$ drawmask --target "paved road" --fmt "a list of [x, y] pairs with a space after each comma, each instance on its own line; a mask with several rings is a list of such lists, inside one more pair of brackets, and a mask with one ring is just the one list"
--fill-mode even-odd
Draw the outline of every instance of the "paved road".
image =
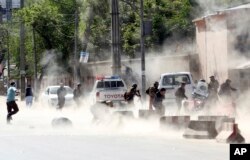
[[[215, 142], [215, 140], [187, 140], [182, 138], [182, 131], [173, 131], [169, 130], [164, 132], [160, 130], [157, 121], [127, 121], [121, 125], [115, 120], [102, 124], [95, 124], [91, 123], [91, 115], [87, 106], [80, 108], [72, 107], [67, 108], [62, 111], [58, 111], [54, 108], [50, 108], [46, 106], [37, 103], [31, 108], [26, 108], [23, 102], [17, 101], [20, 111], [17, 115], [13, 116], [13, 121], [12, 125], [5, 124], [6, 109], [4, 97], [0, 97], [0, 159], [17, 160], [53, 160], [57, 159], [64, 160], [80, 160], [84, 159], [95, 160], [124, 160], [132, 159], [139, 160], [164, 160], [168, 159], [183, 160], [229, 160], [229, 148], [228, 144], [220, 144]], [[63, 129], [56, 129], [51, 127], [51, 120], [56, 117], [66, 116], [73, 121], [73, 128]]]

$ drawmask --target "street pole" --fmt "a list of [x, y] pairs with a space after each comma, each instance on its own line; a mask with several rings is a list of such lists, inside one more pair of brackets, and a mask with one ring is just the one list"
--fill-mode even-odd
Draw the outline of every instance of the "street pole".
[[8, 70], [7, 68], [8, 76], [7, 81], [7, 85], [9, 88], [10, 76], [10, 57], [9, 44], [9, 34], [8, 30], [6, 30], [7, 34], [7, 64]]
[[34, 27], [32, 27], [32, 33], [33, 47], [33, 51], [34, 65], [34, 91], [36, 97], [37, 89], [37, 60], [36, 45], [36, 36]]
[[112, 33], [111, 31], [112, 39], [112, 71], [113, 75], [120, 75], [121, 73], [121, 55], [120, 50], [121, 52], [120, 39], [120, 30], [119, 13], [119, 5], [118, 0], [111, 0], [111, 19]]
[[2, 24], [3, 20], [3, 16], [2, 11], [3, 9], [1, 3], [0, 5], [0, 24]]
[[[20, 90], [21, 88], [21, 100], [24, 100], [25, 94], [25, 52], [24, 54], [25, 50], [25, 28], [23, 19], [21, 19], [20, 30], [20, 73], [21, 85]], [[23, 8], [24, 6], [24, 0], [20, 0], [20, 8]]]
[[12, 18], [12, 0], [6, 0], [6, 13], [7, 21], [10, 21]]
[[78, 10], [76, 0], [75, 2], [75, 8], [76, 6], [75, 15], [75, 28], [74, 43], [74, 82], [76, 83], [78, 81], [77, 70], [77, 63], [78, 65], [77, 61], [77, 59], [78, 45], [77, 47], [78, 41], [78, 22], [79, 24], [78, 20], [79, 22], [78, 15]]
[[140, 20], [141, 36], [140, 40], [141, 50], [141, 68], [142, 84], [142, 98], [145, 99], [146, 81], [145, 66], [145, 55], [144, 40], [144, 11], [143, 0], [140, 0]]

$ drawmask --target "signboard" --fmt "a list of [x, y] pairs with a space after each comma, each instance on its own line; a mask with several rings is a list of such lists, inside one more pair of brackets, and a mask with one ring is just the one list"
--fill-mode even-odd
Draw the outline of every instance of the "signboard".
[[87, 52], [81, 52], [80, 54], [80, 58], [79, 62], [82, 63], [87, 63], [89, 58], [89, 53]]

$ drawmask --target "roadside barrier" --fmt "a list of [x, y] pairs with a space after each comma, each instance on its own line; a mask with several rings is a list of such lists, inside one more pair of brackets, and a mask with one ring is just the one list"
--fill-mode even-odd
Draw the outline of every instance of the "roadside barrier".
[[215, 121], [201, 121], [197, 120], [199, 121], [190, 121], [190, 122], [183, 135], [183, 137], [193, 139], [214, 139], [216, 137], [218, 133], [217, 133], [215, 125]]
[[190, 116], [164, 116], [160, 118], [160, 126], [162, 129], [172, 127], [170, 128], [175, 128], [179, 129], [183, 128], [187, 128], [190, 122]]
[[238, 128], [238, 124], [234, 123], [226, 122], [224, 123], [223, 123], [222, 127], [222, 131], [220, 132], [216, 138], [216, 141], [222, 143], [245, 143], [245, 139], [241, 134], [239, 129]]
[[227, 116], [198, 116], [198, 120], [201, 121], [215, 121], [215, 126], [218, 133], [222, 130], [222, 126], [224, 122], [230, 122], [234, 123], [235, 122], [235, 118], [231, 118]]
[[54, 118], [51, 123], [52, 127], [59, 127], [57, 128], [62, 127], [72, 127], [72, 125], [73, 125], [71, 120], [65, 117], [61, 117], [57, 118]]
[[115, 113], [114, 111], [112, 115], [114, 116], [123, 117], [130, 118], [134, 118], [134, 115], [132, 111], [115, 111]]
[[154, 118], [158, 118], [159, 116], [156, 112], [155, 110], [139, 110], [139, 118], [145, 118], [143, 119]]

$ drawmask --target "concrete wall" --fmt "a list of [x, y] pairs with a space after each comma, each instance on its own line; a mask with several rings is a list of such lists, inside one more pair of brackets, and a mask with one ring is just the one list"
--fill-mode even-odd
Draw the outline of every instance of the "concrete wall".
[[[160, 79], [160, 75], [163, 73], [170, 72], [191, 71], [195, 79], [200, 79], [199, 70], [199, 66], [198, 55], [179, 55], [177, 56], [169, 56], [147, 57], [146, 60], [146, 73], [147, 85], [151, 85], [154, 81], [158, 81]], [[112, 75], [111, 62], [112, 61], [104, 61], [106, 62], [89, 63], [81, 66], [81, 75], [85, 76], [85, 78], [83, 81], [87, 82], [91, 79], [91, 75]], [[122, 73], [125, 73], [126, 66], [130, 67], [132, 70], [137, 76], [137, 78], [140, 84], [141, 72], [141, 63], [140, 59], [134, 59], [132, 60], [123, 60], [122, 63]]]
[[228, 76], [228, 46], [227, 39], [228, 35], [226, 19], [225, 20], [224, 15], [215, 15], [217, 16], [212, 16], [208, 18], [206, 18], [196, 22], [196, 33], [197, 51], [199, 55], [199, 58], [201, 66], [201, 76], [208, 80], [211, 75], [215, 75], [220, 82], [223, 82]]
[[[194, 20], [196, 27], [196, 36], [197, 52], [199, 56], [201, 72], [202, 77], [208, 80], [210, 75], [215, 75], [222, 84], [227, 78], [238, 80], [239, 73], [233, 74], [228, 70], [233, 70], [239, 65], [245, 62], [250, 60], [250, 28], [249, 30], [250, 18], [245, 15], [250, 15], [250, 8], [242, 8], [240, 9], [235, 9], [227, 10], [219, 12], [213, 15], [209, 15], [200, 19]], [[233, 75], [236, 76], [234, 79]]]

